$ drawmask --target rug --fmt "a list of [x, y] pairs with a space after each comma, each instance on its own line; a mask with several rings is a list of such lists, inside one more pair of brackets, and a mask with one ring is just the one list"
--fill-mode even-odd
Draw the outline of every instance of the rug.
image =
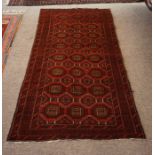
[[42, 9], [40, 14], [38, 26], [28, 66], [20, 92], [16, 109], [8, 137], [9, 141], [37, 141], [61, 139], [103, 139], [126, 138], [145, 138], [144, 132], [136, 109], [131, 89], [123, 63], [121, 52], [118, 43], [113, 21], [112, 15], [109, 9], [82, 9], [60, 10]]
[[81, 4], [96, 3], [121, 3], [119, 2], [124, 3], [134, 2], [145, 1], [143, 0], [10, 0], [9, 4], [7, 5], [14, 6], [19, 6], [17, 5], [22, 6], [22, 5], [24, 6], [28, 6], [43, 5], [53, 5], [57, 4], [55, 5], [62, 4]]
[[18, 26], [21, 19], [21, 15], [3, 15], [2, 20], [2, 67], [3, 71], [6, 64], [9, 53], [9, 50], [11, 45], [16, 32]]

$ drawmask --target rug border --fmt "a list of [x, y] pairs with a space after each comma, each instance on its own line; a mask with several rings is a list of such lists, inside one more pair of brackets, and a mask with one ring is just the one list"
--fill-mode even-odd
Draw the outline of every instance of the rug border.
[[41, 6], [56, 5], [72, 5], [76, 4], [76, 5], [80, 4], [78, 5], [83, 4], [102, 4], [117, 3], [142, 3], [145, 1], [143, 0], [128, 0], [124, 2], [121, 2], [121, 0], [104, 0], [107, 2], [101, 2], [97, 1], [99, 2], [94, 2], [94, 0], [90, 0], [89, 2], [64, 2], [66, 1], [62, 2], [48, 2], [44, 1], [43, 3], [43, 1], [35, 2], [24, 2], [24, 0], [20, 0], [20, 2], [14, 1], [16, 2], [11, 2], [14, 0], [9, 0], [8, 4], [6, 5], [11, 6]]

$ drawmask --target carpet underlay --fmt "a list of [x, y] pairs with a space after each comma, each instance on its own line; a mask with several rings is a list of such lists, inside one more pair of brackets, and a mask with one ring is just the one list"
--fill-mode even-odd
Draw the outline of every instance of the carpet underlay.
[[2, 20], [2, 68], [4, 69], [6, 64], [9, 53], [9, 50], [11, 45], [16, 32], [20, 21], [21, 19], [21, 15], [3, 15]]
[[9, 5], [12, 6], [28, 6], [43, 5], [53, 5], [57, 4], [55, 5], [62, 4], [81, 4], [96, 3], [121, 3], [119, 2], [124, 3], [137, 2], [144, 1], [142, 0], [10, 0]]
[[109, 9], [100, 10], [98, 9], [80, 9], [60, 10], [42, 9], [40, 13], [39, 21], [35, 39], [32, 50], [28, 66], [20, 92], [16, 109], [8, 137], [8, 140], [15, 141], [23, 141], [32, 140], [36, 141], [62, 139], [104, 139], [127, 138], [145, 138], [145, 136], [135, 105], [132, 93], [125, 69], [115, 30], [112, 15]]

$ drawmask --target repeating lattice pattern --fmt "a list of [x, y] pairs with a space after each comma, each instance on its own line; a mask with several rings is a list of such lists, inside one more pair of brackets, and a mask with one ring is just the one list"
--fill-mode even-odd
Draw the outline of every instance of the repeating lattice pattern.
[[144, 138], [144, 133], [139, 120], [135, 107], [129, 84], [123, 64], [122, 58], [115, 33], [111, 14], [109, 10], [72, 9], [74, 10], [41, 10], [38, 28], [29, 64], [20, 93], [17, 108], [12, 126], [8, 138], [10, 140], [43, 140], [71, 138], [82, 138], [102, 139], [135, 137]]

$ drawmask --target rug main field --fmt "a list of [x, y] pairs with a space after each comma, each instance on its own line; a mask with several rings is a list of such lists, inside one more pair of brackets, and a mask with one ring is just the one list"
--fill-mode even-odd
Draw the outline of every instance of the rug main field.
[[41, 141], [42, 140], [65, 139], [103, 139], [126, 138], [145, 138], [145, 137], [135, 105], [132, 93], [123, 63], [121, 53], [116, 36], [111, 12], [107, 9], [104, 10], [92, 9], [52, 10], [49, 9], [45, 10], [41, 10], [37, 32], [25, 77], [21, 89], [16, 110], [10, 131], [8, 136], [8, 140], [24, 141], [29, 140]]

